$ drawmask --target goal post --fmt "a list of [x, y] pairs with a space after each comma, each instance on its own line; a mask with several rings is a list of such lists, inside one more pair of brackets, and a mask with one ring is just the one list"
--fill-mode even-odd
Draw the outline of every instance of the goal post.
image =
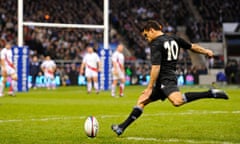
[[24, 14], [23, 8], [24, 4], [24, 0], [18, 0], [18, 47], [23, 47], [24, 42], [23, 31], [23, 27], [26, 26], [48, 27], [59, 28], [68, 28], [87, 29], [102, 29], [103, 31], [103, 47], [101, 50], [100, 56], [103, 69], [100, 75], [100, 83], [104, 85], [104, 90], [108, 90], [110, 87], [109, 80], [111, 80], [111, 73], [109, 73], [109, 68], [110, 70], [111, 63], [107, 63], [105, 62], [110, 60], [109, 59], [110, 55], [105, 56], [105, 52], [106, 53], [112, 54], [111, 53], [109, 49], [109, 0], [103, 0], [104, 4], [103, 21], [104, 19], [103, 25], [82, 24], [72, 24], [52, 23], [32, 22], [22, 20], [24, 19], [23, 18], [23, 12]]
[[23, 19], [23, 4], [24, 0], [18, 0], [18, 46], [23, 46], [23, 26], [33, 26], [50, 27], [67, 28], [73, 28], [90, 29], [103, 29], [104, 33], [104, 48], [107, 49], [109, 48], [109, 0], [104, 0], [104, 21], [103, 25], [99, 25], [83, 24], [69, 24], [51, 23], [31, 22], [24, 22]]

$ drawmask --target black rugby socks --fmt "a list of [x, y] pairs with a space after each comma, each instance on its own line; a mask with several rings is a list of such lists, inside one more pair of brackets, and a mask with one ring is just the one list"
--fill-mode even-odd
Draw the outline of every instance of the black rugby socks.
[[209, 91], [205, 91], [207, 92], [188, 92], [183, 94], [183, 97], [186, 103], [196, 100], [204, 98], [212, 98], [213, 97], [211, 92]]
[[124, 130], [126, 128], [134, 121], [141, 115], [143, 111], [142, 108], [135, 106], [137, 107], [134, 107], [132, 111], [128, 117], [124, 122], [119, 125], [119, 127], [123, 129]]

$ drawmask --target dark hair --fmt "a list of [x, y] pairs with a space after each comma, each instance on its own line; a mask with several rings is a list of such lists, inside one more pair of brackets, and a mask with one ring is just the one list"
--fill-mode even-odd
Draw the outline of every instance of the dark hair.
[[162, 30], [162, 24], [154, 20], [151, 20], [147, 21], [147, 22], [143, 28], [142, 31], [146, 30], [147, 31], [151, 30], [149, 29], [151, 28], [155, 30]]

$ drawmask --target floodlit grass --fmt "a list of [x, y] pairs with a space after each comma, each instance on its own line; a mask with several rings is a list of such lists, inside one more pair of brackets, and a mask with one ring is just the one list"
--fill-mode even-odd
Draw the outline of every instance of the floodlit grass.
[[[108, 144], [130, 144], [141, 143], [148, 144], [153, 143], [157, 144], [162, 143], [216, 143], [240, 143], [240, 91], [238, 87], [226, 87], [222, 88], [231, 96], [229, 100], [224, 100], [206, 99], [193, 102], [178, 108], [173, 107], [167, 100], [163, 102], [159, 101], [151, 104], [145, 108], [143, 115], [134, 123], [128, 128], [122, 136], [118, 137], [111, 131], [110, 126], [113, 123], [120, 123], [126, 118], [134, 106], [139, 95], [145, 87], [139, 86], [127, 86], [125, 93], [126, 97], [120, 98], [112, 98], [109, 91], [101, 92], [98, 96], [94, 93], [88, 95], [84, 87], [60, 87], [53, 91], [44, 89], [31, 90], [26, 93], [18, 93], [16, 97], [6, 96], [0, 99], [0, 144], [7, 144], [70, 144], [74, 143], [79, 144], [97, 143]], [[85, 134], [83, 128], [85, 119], [90, 115], [94, 115], [99, 122], [100, 128], [97, 138], [88, 138]], [[182, 87], [181, 91], [200, 91], [207, 90], [207, 87]]]

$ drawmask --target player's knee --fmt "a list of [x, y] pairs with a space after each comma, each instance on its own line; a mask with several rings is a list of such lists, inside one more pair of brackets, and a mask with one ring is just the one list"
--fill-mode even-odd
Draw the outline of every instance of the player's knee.
[[173, 106], [177, 107], [182, 105], [183, 103], [184, 105], [184, 101], [180, 92], [174, 92], [176, 93], [172, 93], [168, 98], [173, 105]]
[[184, 104], [184, 101], [179, 99], [174, 100], [172, 102], [173, 106], [178, 107]]

